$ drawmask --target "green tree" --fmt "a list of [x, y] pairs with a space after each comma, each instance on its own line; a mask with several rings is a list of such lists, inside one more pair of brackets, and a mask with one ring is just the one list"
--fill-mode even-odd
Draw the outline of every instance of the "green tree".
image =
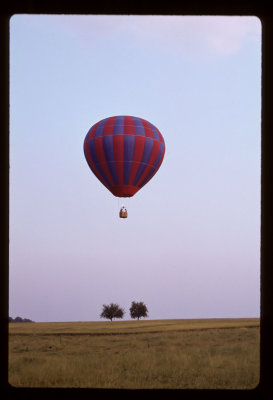
[[148, 310], [146, 305], [142, 302], [137, 302], [133, 301], [131, 306], [130, 308], [130, 312], [131, 318], [135, 319], [136, 317], [139, 321], [139, 318], [143, 317], [147, 317], [148, 315]]
[[102, 313], [100, 314], [100, 318], [104, 318], [109, 319], [112, 321], [113, 318], [123, 318], [125, 311], [117, 304], [112, 303], [109, 305], [105, 305], [104, 303]]

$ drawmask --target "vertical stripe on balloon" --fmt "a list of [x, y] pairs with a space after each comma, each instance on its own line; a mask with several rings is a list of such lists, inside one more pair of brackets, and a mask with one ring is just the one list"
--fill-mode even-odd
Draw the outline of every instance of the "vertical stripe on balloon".
[[115, 185], [118, 185], [118, 181], [116, 169], [115, 164], [114, 152], [113, 147], [113, 136], [111, 136], [107, 135], [103, 136], [103, 145], [104, 153], [108, 168], [110, 172]]
[[131, 185], [132, 185], [138, 170], [143, 156], [145, 145], [146, 139], [145, 141], [145, 136], [135, 136], [134, 155], [133, 153], [132, 163], [132, 167], [130, 172], [130, 176], [128, 184]]
[[131, 167], [132, 165], [133, 156], [134, 152], [135, 136], [133, 135], [124, 135], [124, 179], [123, 181], [125, 185], [127, 185], [129, 181]]
[[95, 132], [97, 127], [100, 122], [100, 121], [98, 122], [92, 126], [88, 132], [85, 140], [91, 140], [89, 139], [94, 138]]
[[95, 148], [97, 156], [100, 166], [111, 185], [114, 185], [114, 182], [110, 172], [108, 168], [107, 162], [105, 157], [103, 145], [103, 137], [101, 136], [94, 138], [95, 146]]
[[156, 131], [157, 130], [159, 134], [159, 139], [161, 144], [162, 143], [165, 147], [164, 139], [162, 135], [156, 127]]
[[115, 123], [115, 117], [111, 117], [107, 119], [106, 120], [106, 121], [103, 128], [103, 136], [108, 135], [112, 135], [113, 133], [114, 121]]
[[152, 153], [153, 147], [153, 139], [146, 137], [144, 150], [140, 165], [134, 180], [133, 183], [133, 184], [135, 187], [142, 176], [142, 175], [148, 163]]
[[124, 116], [124, 134], [127, 135], [135, 135], [135, 128], [134, 124], [133, 117], [129, 116]]
[[115, 119], [113, 129], [113, 135], [119, 135], [124, 134], [124, 116], [117, 116]]
[[135, 117], [133, 117], [134, 126], [135, 130], [135, 135], [138, 136], [145, 136], [145, 129], [143, 123], [139, 118]]
[[160, 137], [157, 129], [153, 124], [149, 123], [150, 126], [152, 130], [154, 139], [156, 140], [160, 140]]
[[162, 160], [164, 155], [165, 149], [165, 147], [163, 143], [160, 143], [160, 145], [158, 155], [154, 163], [154, 167], [157, 168], [160, 164], [160, 163]]
[[145, 130], [145, 136], [149, 138], [153, 138], [154, 137], [152, 129], [150, 125], [147, 121], [142, 119], [142, 122], [144, 126]]
[[118, 183], [119, 185], [123, 185], [123, 170], [124, 150], [124, 135], [119, 135], [115, 134], [117, 135], [113, 135], [113, 148], [115, 163], [117, 173]]
[[150, 180], [157, 171], [161, 164], [162, 163], [165, 151], [164, 145], [161, 142], [158, 153], [158, 154], [154, 163], [153, 162], [153, 167], [147, 175], [138, 185], [139, 189], [140, 188]]
[[103, 134], [104, 125], [105, 125], [107, 119], [103, 119], [105, 120], [100, 121], [96, 128], [95, 134], [94, 137], [97, 138], [102, 136]]
[[86, 143], [84, 148], [87, 161], [91, 169], [99, 180], [106, 186], [110, 186], [110, 184], [101, 167], [98, 160], [95, 148], [94, 138], [88, 142], [84, 142]]
[[153, 146], [151, 155], [149, 161], [144, 170], [141, 177], [139, 179], [140, 182], [144, 180], [147, 176], [152, 174], [155, 169], [154, 164], [158, 156], [159, 149], [160, 145], [160, 142], [154, 140], [153, 142]]

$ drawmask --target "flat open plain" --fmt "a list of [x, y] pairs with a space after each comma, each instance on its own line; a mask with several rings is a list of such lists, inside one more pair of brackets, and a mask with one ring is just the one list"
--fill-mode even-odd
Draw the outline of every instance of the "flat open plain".
[[259, 384], [260, 351], [260, 319], [245, 319], [193, 319], [124, 321], [25, 323], [9, 323], [9, 384], [18, 387], [68, 387], [97, 388], [116, 388], [135, 389], [156, 388], [181, 389], [185, 388], [198, 389], [253, 389]]

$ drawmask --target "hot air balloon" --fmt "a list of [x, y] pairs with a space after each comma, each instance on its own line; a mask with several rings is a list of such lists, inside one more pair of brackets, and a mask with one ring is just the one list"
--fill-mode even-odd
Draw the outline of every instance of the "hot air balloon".
[[[94, 174], [105, 187], [116, 197], [132, 197], [153, 177], [158, 170], [163, 160], [165, 151], [165, 145], [163, 137], [159, 130], [151, 123], [141, 118], [132, 116], [113, 116], [99, 121], [90, 128], [84, 140], [84, 152], [87, 163]], [[127, 218], [127, 209], [126, 214], [123, 218]]]

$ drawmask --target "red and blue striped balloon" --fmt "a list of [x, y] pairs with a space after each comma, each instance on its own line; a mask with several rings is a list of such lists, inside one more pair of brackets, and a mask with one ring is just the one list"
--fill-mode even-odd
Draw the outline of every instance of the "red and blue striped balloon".
[[91, 127], [86, 136], [84, 142], [84, 151], [85, 157], [90, 168], [95, 175], [106, 187], [112, 194], [118, 197], [131, 197], [149, 181], [158, 170], [163, 160], [165, 151], [165, 145], [163, 137], [159, 130], [151, 123], [141, 118], [130, 116], [114, 116], [101, 120]]

